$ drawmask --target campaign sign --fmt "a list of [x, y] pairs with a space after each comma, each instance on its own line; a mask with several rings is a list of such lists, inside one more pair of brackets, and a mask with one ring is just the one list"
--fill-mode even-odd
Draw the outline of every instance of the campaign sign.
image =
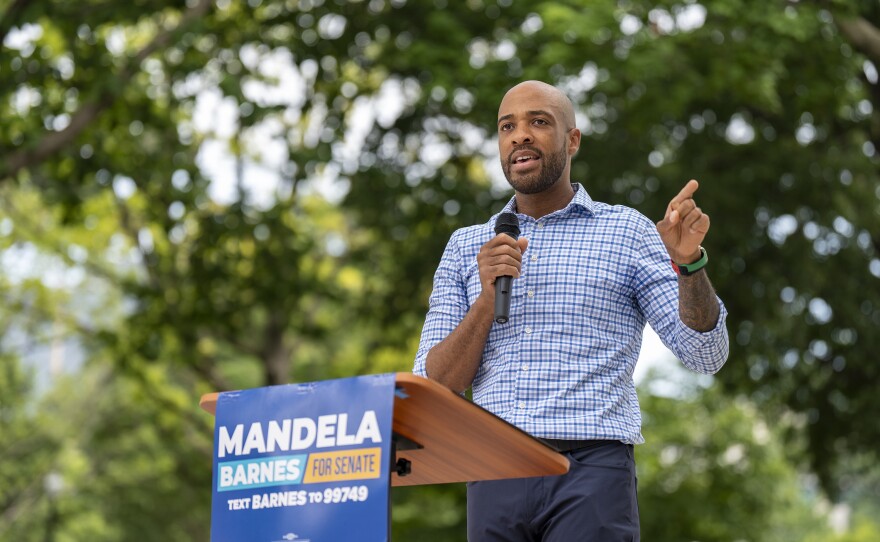
[[211, 542], [386, 542], [389, 537], [388, 495], [394, 390], [394, 374], [357, 377], [313, 383], [276, 386], [219, 394], [216, 408], [211, 533]]

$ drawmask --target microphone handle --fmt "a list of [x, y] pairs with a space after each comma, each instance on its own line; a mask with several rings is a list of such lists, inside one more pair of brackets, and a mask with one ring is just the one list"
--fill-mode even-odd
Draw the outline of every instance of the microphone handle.
[[512, 276], [501, 276], [496, 279], [495, 284], [496, 293], [495, 296], [494, 317], [496, 322], [500, 324], [506, 323], [509, 319], [511, 300], [511, 296]]

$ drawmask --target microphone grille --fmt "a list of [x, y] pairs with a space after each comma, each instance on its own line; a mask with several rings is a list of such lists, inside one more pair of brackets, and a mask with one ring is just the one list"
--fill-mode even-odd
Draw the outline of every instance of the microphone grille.
[[495, 224], [495, 235], [504, 233], [514, 237], [518, 237], [520, 233], [519, 222], [515, 213], [501, 213], [497, 218]]

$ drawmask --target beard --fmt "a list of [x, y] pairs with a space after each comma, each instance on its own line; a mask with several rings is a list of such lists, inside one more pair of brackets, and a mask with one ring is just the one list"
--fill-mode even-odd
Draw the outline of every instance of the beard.
[[567, 156], [564, 145], [559, 151], [546, 154], [541, 153], [532, 146], [518, 147], [516, 150], [528, 149], [538, 154], [542, 161], [542, 165], [537, 172], [526, 175], [520, 175], [515, 178], [512, 177], [511, 170], [512, 165], [510, 159], [502, 162], [502, 170], [509, 184], [518, 192], [524, 194], [537, 194], [550, 188], [560, 179], [565, 169]]

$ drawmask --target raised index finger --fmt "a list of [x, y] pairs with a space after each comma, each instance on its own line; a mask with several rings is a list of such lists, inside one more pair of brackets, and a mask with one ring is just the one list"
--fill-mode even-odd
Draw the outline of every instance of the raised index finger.
[[693, 179], [688, 182], [676, 196], [671, 200], [670, 204], [673, 209], [677, 208], [678, 204], [688, 199], [692, 198], [693, 195], [699, 187], [699, 183]]

